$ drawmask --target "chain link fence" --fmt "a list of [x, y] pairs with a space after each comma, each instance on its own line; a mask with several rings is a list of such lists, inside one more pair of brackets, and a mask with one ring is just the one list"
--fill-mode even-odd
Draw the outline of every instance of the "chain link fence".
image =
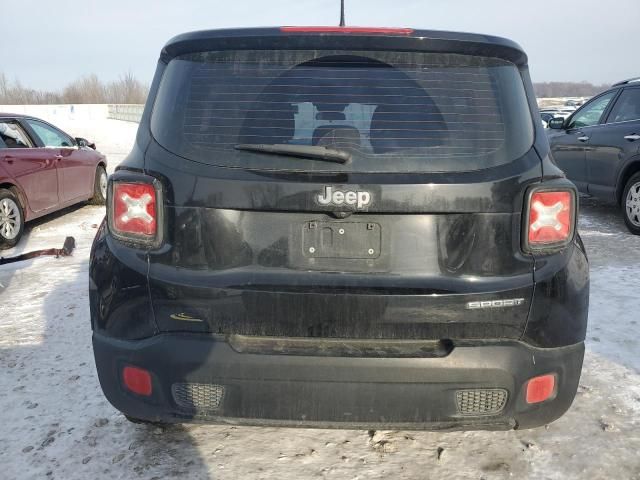
[[144, 106], [143, 104], [108, 104], [108, 114], [107, 118], [112, 119], [134, 122], [139, 123], [143, 112]]

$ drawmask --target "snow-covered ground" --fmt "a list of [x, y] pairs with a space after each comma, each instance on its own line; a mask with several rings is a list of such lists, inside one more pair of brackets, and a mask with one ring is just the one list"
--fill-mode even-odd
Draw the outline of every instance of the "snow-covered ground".
[[[104, 399], [98, 383], [92, 355], [88, 300], [88, 256], [93, 236], [105, 213], [102, 207], [79, 206], [34, 222], [17, 248], [2, 252], [2, 256], [45, 247], [60, 246], [67, 235], [76, 236], [77, 249], [72, 258], [47, 258], [0, 267], [0, 479], [172, 478], [207, 479], [270, 478], [286, 479], [313, 478], [366, 479], [408, 478], [539, 479], [640, 479], [640, 238], [628, 234], [616, 209], [585, 200], [579, 226], [591, 259], [592, 293], [586, 357], [578, 394], [570, 412], [548, 427], [525, 431], [440, 433], [395, 431], [381, 432], [189, 425], [161, 428], [131, 424]], [[127, 153], [135, 134], [136, 124], [100, 119], [88, 123], [80, 120], [57, 122], [70, 133], [93, 139], [110, 158], [110, 170]]]

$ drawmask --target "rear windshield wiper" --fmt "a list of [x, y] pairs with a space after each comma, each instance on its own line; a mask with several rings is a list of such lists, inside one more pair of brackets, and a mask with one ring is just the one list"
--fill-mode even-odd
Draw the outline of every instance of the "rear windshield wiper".
[[343, 164], [350, 160], [352, 154], [342, 150], [332, 149], [321, 146], [289, 145], [287, 144], [237, 144], [234, 149], [240, 150], [288, 156], [318, 160]]

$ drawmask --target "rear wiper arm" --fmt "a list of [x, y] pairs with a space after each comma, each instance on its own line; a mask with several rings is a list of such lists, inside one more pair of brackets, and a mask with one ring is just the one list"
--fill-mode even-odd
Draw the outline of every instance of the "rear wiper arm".
[[310, 146], [300, 145], [278, 144], [237, 144], [234, 149], [240, 150], [288, 156], [318, 160], [343, 164], [350, 160], [351, 153], [341, 150], [327, 148], [323, 146]]

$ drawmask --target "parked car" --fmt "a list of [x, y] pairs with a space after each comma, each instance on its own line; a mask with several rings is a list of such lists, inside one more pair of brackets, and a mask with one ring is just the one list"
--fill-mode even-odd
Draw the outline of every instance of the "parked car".
[[89, 287], [95, 361], [101, 385], [108, 400], [134, 422], [211, 421], [237, 424], [335, 426], [362, 428], [494, 429], [527, 428], [549, 423], [567, 411], [576, 393], [582, 365], [588, 304], [588, 266], [583, 245], [576, 231], [577, 189], [548, 158], [549, 146], [541, 125], [523, 49], [509, 40], [481, 35], [414, 30], [329, 27], [287, 27], [194, 32], [175, 37], [163, 48], [133, 150], [108, 183], [107, 219], [98, 230], [91, 252]]
[[569, 107], [573, 109], [574, 110], [584, 104], [584, 100], [580, 99], [569, 99], [564, 103], [565, 107]]
[[556, 130], [548, 135], [554, 161], [577, 186], [579, 191], [607, 201], [614, 202], [621, 206], [625, 222], [630, 232], [640, 235], [640, 78], [617, 83], [610, 89], [593, 98], [565, 120], [551, 120], [548, 128]]
[[0, 248], [7, 248], [17, 244], [23, 232], [26, 222], [77, 203], [87, 201], [96, 204], [103, 204], [106, 197], [107, 176], [105, 156], [95, 150], [95, 145], [82, 138], [74, 138], [52, 125], [38, 118], [22, 115], [0, 113]]

